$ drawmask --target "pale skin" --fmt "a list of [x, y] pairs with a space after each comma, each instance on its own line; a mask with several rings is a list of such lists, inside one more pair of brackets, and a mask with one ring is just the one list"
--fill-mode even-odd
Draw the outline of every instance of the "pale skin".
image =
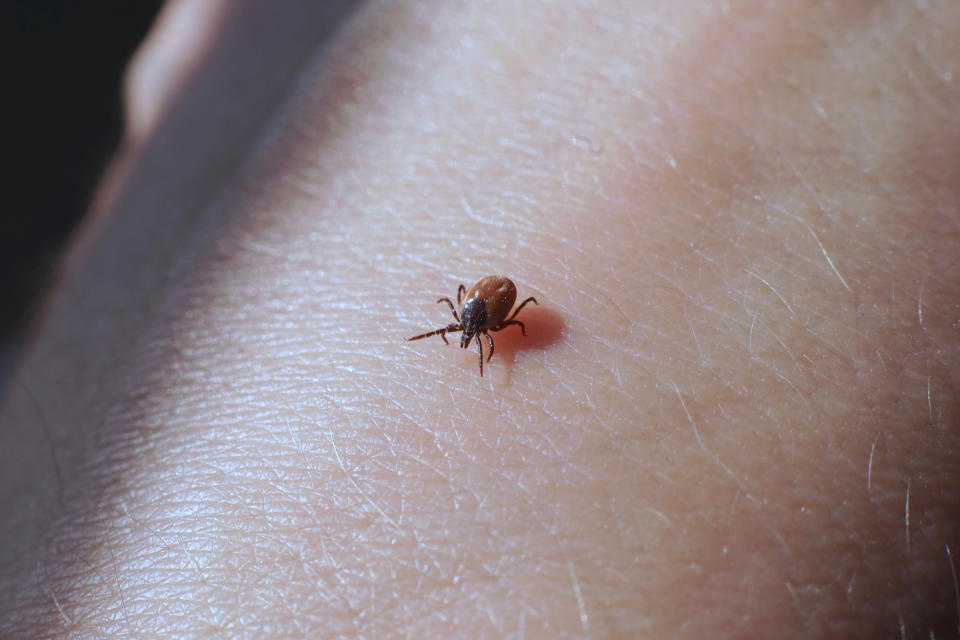
[[[135, 132], [108, 175], [6, 390], [0, 425], [0, 637], [654, 637], [950, 637], [957, 628], [958, 499], [960, 212], [960, 5], [951, 2], [805, 3], [730, 2], [673, 10], [660, 3], [457, 3], [369, 4], [342, 23], [324, 49], [320, 16], [226, 7], [224, 32], [208, 31], [199, 64], [176, 92], [135, 75], [129, 107]], [[541, 304], [522, 311], [527, 334], [505, 330], [481, 380], [474, 354], [432, 339], [407, 344], [403, 339], [448, 318], [434, 300], [489, 273], [503, 273]]]

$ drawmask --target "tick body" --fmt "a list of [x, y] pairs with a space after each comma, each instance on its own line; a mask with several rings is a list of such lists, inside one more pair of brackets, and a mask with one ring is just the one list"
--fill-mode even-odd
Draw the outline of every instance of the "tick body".
[[487, 359], [488, 363], [494, 352], [494, 342], [490, 332], [497, 332], [511, 325], [518, 325], [525, 336], [525, 327], [523, 323], [514, 319], [523, 307], [530, 302], [538, 304], [534, 297], [527, 298], [510, 314], [517, 297], [516, 287], [510, 279], [500, 276], [488, 276], [481, 279], [467, 291], [464, 285], [459, 286], [457, 294], [457, 304], [460, 308], [459, 313], [450, 298], [441, 298], [436, 302], [448, 304], [456, 322], [439, 329], [409, 338], [408, 341], [439, 335], [448, 344], [446, 333], [462, 332], [460, 342], [461, 348], [467, 348], [473, 340], [477, 343], [480, 375], [483, 376], [483, 348], [480, 335], [484, 335], [489, 343], [490, 349]]

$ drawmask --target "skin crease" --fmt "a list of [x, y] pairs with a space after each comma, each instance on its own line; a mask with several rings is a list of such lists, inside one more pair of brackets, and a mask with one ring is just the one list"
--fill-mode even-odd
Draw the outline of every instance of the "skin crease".
[[[0, 632], [1, 637], [593, 637], [950, 637], [957, 632], [958, 474], [960, 286], [960, 137], [960, 4], [901, 2], [726, 2], [673, 10], [660, 3], [374, 3], [331, 17], [304, 3], [274, 15], [256, 1], [228, 16], [210, 51], [151, 134], [124, 149], [68, 259], [6, 393], [0, 422]], [[407, 344], [403, 338], [446, 318], [433, 300], [490, 273], [503, 273], [541, 304], [523, 311], [528, 337], [504, 330], [482, 381], [473, 354], [435, 340]]]

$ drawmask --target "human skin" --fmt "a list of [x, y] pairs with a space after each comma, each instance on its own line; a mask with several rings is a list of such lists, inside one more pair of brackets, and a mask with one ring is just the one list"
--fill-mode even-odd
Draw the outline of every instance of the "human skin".
[[[6, 392], [0, 429], [0, 637], [525, 637], [950, 637], [957, 629], [958, 484], [960, 257], [960, 5], [950, 2], [733, 2], [669, 8], [666, 3], [502, 2], [371, 3], [344, 16], [305, 2], [275, 13], [262, 1], [227, 7], [179, 88], [160, 88], [133, 72], [130, 135], [71, 251]], [[494, 335], [498, 349], [480, 379], [475, 354], [433, 339], [407, 343], [403, 338], [450, 323], [449, 309], [434, 302], [488, 274], [505, 274], [541, 304], [522, 311], [527, 337], [513, 327]]]

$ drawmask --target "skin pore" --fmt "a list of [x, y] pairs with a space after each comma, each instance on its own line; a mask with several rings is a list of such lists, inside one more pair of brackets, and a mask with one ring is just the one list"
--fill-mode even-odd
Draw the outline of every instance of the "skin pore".
[[[719, 2], [672, 8], [666, 3], [426, 2], [272, 9], [268, 2], [223, 7], [178, 86], [162, 90], [137, 77], [129, 104], [137, 131], [120, 151], [5, 392], [0, 422], [0, 637], [592, 637], [951, 637], [958, 627], [959, 476], [960, 256], [960, 6], [950, 2]], [[527, 338], [511, 328], [497, 334], [496, 353], [480, 379], [475, 354], [433, 338], [408, 344], [403, 338], [450, 319], [435, 300], [490, 274], [504, 274], [541, 304], [523, 310]], [[153, 122], [138, 113], [156, 104], [167, 105]]]

